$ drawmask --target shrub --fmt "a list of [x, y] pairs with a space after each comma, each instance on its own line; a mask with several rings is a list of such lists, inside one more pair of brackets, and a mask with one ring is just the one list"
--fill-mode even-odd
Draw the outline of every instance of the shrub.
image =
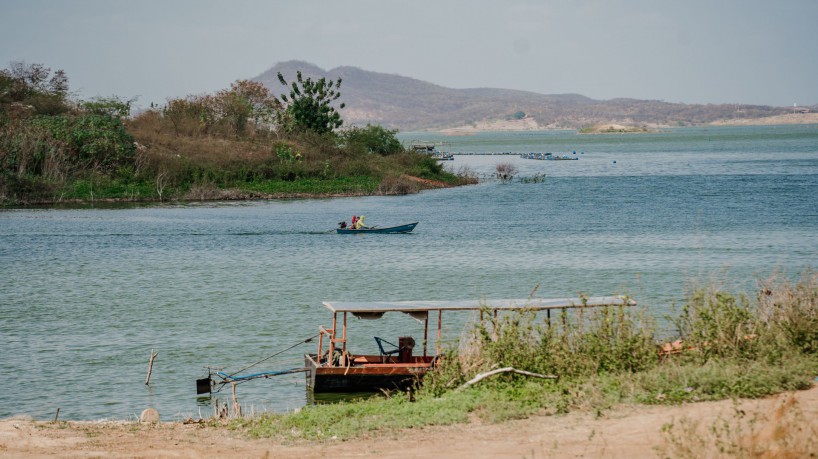
[[[458, 349], [449, 351], [441, 366], [430, 379], [429, 390], [438, 393], [489, 369], [508, 366], [537, 373], [555, 375], [562, 379], [586, 378], [599, 374], [642, 371], [658, 364], [654, 337], [655, 325], [640, 311], [622, 307], [610, 307], [568, 312], [564, 310], [558, 317], [540, 321], [536, 312], [521, 310], [495, 317], [487, 310], [483, 311], [481, 320], [464, 336]], [[496, 380], [508, 380], [516, 376], [508, 375]]]
[[497, 164], [495, 170], [496, 170], [495, 175], [501, 182], [506, 183], [510, 182], [518, 172], [517, 168], [514, 164], [506, 162], [502, 162]]
[[390, 130], [378, 125], [368, 125], [364, 128], [354, 127], [341, 134], [341, 138], [345, 142], [347, 150], [354, 150], [369, 153], [375, 153], [386, 156], [402, 152], [404, 148], [396, 136], [398, 130]]
[[679, 335], [687, 347], [694, 348], [704, 361], [712, 357], [750, 357], [758, 340], [750, 339], [756, 336], [757, 326], [756, 318], [746, 296], [733, 294], [709, 287], [694, 290], [689, 296], [677, 321], [677, 327]]

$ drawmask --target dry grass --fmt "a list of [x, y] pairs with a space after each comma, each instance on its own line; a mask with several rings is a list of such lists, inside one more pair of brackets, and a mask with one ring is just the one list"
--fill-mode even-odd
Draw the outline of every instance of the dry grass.
[[818, 457], [818, 426], [804, 419], [803, 409], [796, 398], [791, 394], [784, 398], [771, 410], [765, 411], [749, 412], [735, 407], [729, 416], [721, 416], [710, 425], [685, 417], [667, 424], [663, 426], [664, 444], [658, 449], [662, 457], [675, 458], [775, 458], [788, 459]]

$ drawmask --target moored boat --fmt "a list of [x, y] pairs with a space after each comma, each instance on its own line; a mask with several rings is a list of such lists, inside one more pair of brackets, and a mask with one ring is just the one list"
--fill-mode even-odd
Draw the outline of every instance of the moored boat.
[[555, 155], [549, 152], [544, 153], [532, 152], [530, 153], [524, 153], [520, 155], [524, 159], [547, 160], [577, 160], [580, 158], [573, 156], [567, 155]]
[[[426, 373], [437, 366], [441, 350], [442, 317], [444, 311], [485, 311], [496, 315], [498, 311], [530, 310], [545, 311], [550, 322], [551, 310], [559, 310], [613, 306], [633, 306], [636, 302], [626, 297], [609, 296], [577, 298], [439, 301], [353, 302], [326, 301], [322, 303], [332, 314], [332, 328], [319, 327], [318, 352], [305, 354], [306, 386], [314, 393], [376, 392], [380, 390], [405, 390], [419, 383]], [[423, 323], [423, 338], [420, 344], [411, 336], [400, 336], [395, 345], [379, 337], [374, 338], [379, 350], [378, 354], [357, 354], [347, 342], [348, 314], [364, 319], [378, 319], [390, 312], [405, 313]], [[437, 321], [436, 345], [433, 353], [429, 346], [429, 320]]]
[[[550, 325], [552, 310], [564, 314], [566, 310], [602, 307], [619, 307], [634, 306], [636, 302], [625, 296], [588, 297], [545, 299], [538, 298], [487, 300], [352, 302], [338, 301], [326, 301], [322, 303], [332, 314], [332, 324], [330, 328], [319, 326], [318, 334], [262, 359], [238, 371], [229, 373], [220, 368], [208, 367], [208, 376], [196, 381], [197, 394], [217, 392], [229, 384], [233, 389], [235, 403], [235, 385], [255, 379], [268, 378], [302, 372], [306, 373], [306, 387], [313, 394], [344, 394], [411, 389], [421, 382], [424, 375], [441, 363], [443, 312], [469, 311], [492, 314], [496, 318], [501, 311], [543, 311]], [[402, 330], [396, 344], [376, 336], [378, 353], [357, 353], [366, 346], [362, 343], [348, 347], [348, 319], [350, 314], [359, 319], [380, 319], [386, 314], [395, 312], [407, 314], [422, 324], [422, 338], [410, 336], [411, 330]], [[304, 354], [304, 367], [239, 374], [301, 344], [311, 343], [317, 338], [317, 352]], [[429, 321], [436, 322], [436, 346], [430, 346]]]

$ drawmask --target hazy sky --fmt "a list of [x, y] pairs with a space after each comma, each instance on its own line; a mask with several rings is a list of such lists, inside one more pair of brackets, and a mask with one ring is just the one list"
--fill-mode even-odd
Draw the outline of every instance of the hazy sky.
[[165, 102], [167, 98], [214, 92], [236, 80], [256, 77], [278, 62], [295, 59], [307, 61], [326, 69], [344, 65], [420, 79], [451, 88], [491, 87], [526, 90], [547, 94], [578, 93], [598, 100], [625, 97], [691, 103], [739, 103], [784, 106], [818, 104], [818, 1], [814, 0], [530, 0], [466, 1], [386, 0], [302, 1], [245, 0], [0, 0], [0, 68], [20, 60], [67, 71], [72, 91], [80, 98], [99, 96], [138, 97], [138, 106]]

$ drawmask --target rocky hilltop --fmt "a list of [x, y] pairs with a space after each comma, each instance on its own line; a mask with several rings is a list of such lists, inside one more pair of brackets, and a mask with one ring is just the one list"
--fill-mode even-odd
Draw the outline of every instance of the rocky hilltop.
[[500, 129], [525, 130], [559, 128], [578, 129], [594, 125], [611, 124], [630, 126], [681, 126], [735, 119], [751, 119], [782, 115], [792, 111], [788, 108], [737, 104], [702, 105], [671, 103], [655, 100], [620, 99], [596, 100], [577, 94], [548, 95], [524, 91], [492, 88], [452, 89], [404, 76], [367, 71], [356, 67], [344, 66], [325, 71], [314, 64], [301, 61], [288, 61], [277, 64], [254, 79], [264, 84], [278, 94], [286, 91], [276, 77], [279, 70], [289, 82], [295, 79], [296, 72], [300, 70], [305, 77], [343, 79], [340, 99], [346, 103], [346, 108], [341, 112], [346, 125], [378, 124], [403, 131], [416, 130], [447, 130], [459, 131]]

